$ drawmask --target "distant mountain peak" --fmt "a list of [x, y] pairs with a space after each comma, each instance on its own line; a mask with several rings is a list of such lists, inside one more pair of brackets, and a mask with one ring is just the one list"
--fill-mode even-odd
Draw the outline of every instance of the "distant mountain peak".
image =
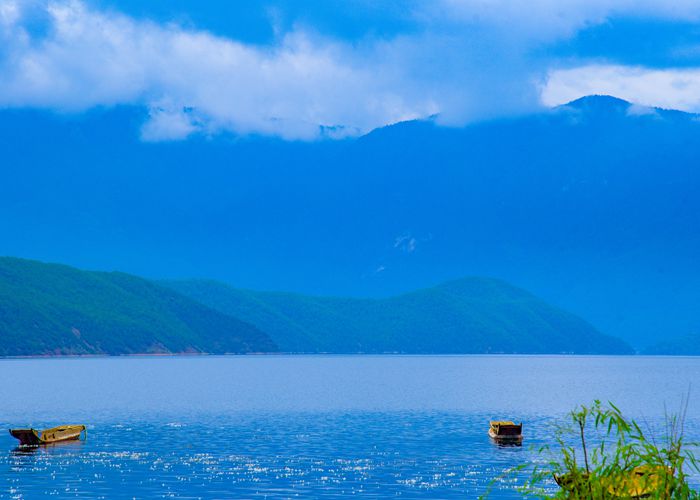
[[569, 102], [559, 107], [581, 110], [600, 112], [626, 112], [633, 104], [623, 99], [609, 95], [588, 95]]
[[559, 106], [553, 109], [576, 114], [606, 119], [617, 117], [649, 117], [657, 119], [661, 118], [665, 120], [686, 122], [689, 121], [697, 121], [699, 115], [691, 112], [644, 105], [642, 104], [630, 102], [620, 98], [608, 95], [588, 95]]
[[631, 102], [618, 97], [606, 94], [590, 94], [571, 101], [565, 105], [568, 106], [579, 107], [589, 105], [623, 106], [627, 106], [631, 105]]

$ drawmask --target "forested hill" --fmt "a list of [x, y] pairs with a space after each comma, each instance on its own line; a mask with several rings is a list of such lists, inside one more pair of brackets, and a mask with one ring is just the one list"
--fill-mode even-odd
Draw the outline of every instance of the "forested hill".
[[0, 259], [0, 356], [91, 354], [183, 353], [193, 352], [224, 353], [268, 352], [278, 350], [270, 338], [252, 325], [218, 312], [157, 284], [128, 274], [83, 271], [66, 266], [6, 257]]
[[211, 278], [256, 290], [292, 290], [320, 296], [390, 296], [460, 276], [494, 276], [522, 286], [547, 301], [585, 318], [602, 331], [622, 338], [641, 349], [668, 338], [700, 330], [697, 300], [700, 283], [698, 215], [700, 211], [700, 115], [642, 107], [612, 97], [590, 96], [557, 108], [515, 118], [484, 121], [457, 128], [443, 127], [433, 120], [397, 123], [353, 140], [288, 141], [262, 136], [196, 135], [185, 141], [143, 142], [138, 132], [149, 116], [140, 108], [106, 107], [77, 115], [36, 110], [0, 110], [0, 157], [3, 165], [0, 200], [0, 225], [2, 252], [94, 269], [119, 269], [136, 275]]
[[525, 291], [498, 280], [482, 278], [467, 278], [431, 288], [384, 299], [369, 299], [318, 297], [287, 293], [261, 292], [237, 289], [218, 282], [193, 280], [162, 282], [177, 291], [222, 312], [242, 319], [253, 324], [270, 335], [284, 352], [370, 353], [567, 353], [590, 354], [628, 354], [633, 350], [621, 340], [602, 334], [581, 318], [550, 305]]
[[631, 353], [630, 347], [622, 341], [602, 334], [581, 318], [551, 306], [525, 291], [498, 280], [483, 278], [468, 278], [385, 299], [319, 297], [288, 293], [260, 292], [236, 289], [217, 282], [200, 280], [154, 282], [124, 273], [84, 271], [62, 265], [6, 257], [0, 259], [0, 356], [95, 354], [298, 352], [309, 353], [548, 353], [615, 354]]

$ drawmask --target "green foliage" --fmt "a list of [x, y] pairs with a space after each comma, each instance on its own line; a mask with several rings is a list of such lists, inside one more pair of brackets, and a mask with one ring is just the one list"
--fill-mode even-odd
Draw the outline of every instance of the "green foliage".
[[[632, 498], [677, 499], [700, 499], [700, 494], [689, 487], [687, 480], [689, 470], [700, 472], [699, 464], [691, 450], [696, 444], [686, 442], [683, 432], [685, 413], [685, 403], [679, 415], [666, 415], [666, 430], [662, 439], [658, 442], [650, 432], [646, 434], [637, 422], [624, 416], [616, 406], [610, 403], [606, 406], [597, 401], [590, 406], [581, 406], [570, 413], [570, 423], [556, 430], [556, 447], [545, 446], [539, 450], [548, 463], [535, 466], [523, 490], [525, 494], [540, 498], [593, 499]], [[561, 488], [552, 495], [547, 488], [554, 476]]]
[[289, 293], [260, 292], [236, 289], [220, 283], [202, 280], [163, 282], [175, 290], [213, 308], [251, 323], [270, 335], [284, 352], [373, 353], [594, 353], [627, 354], [633, 352], [624, 342], [604, 335], [578, 317], [554, 307], [526, 292], [499, 280], [480, 278], [466, 278], [435, 287], [384, 299], [368, 299], [308, 296]]
[[88, 272], [65, 266], [12, 258], [0, 258], [0, 356], [68, 354], [108, 354], [194, 352], [224, 353], [229, 352], [272, 351], [277, 348], [268, 337], [251, 325], [213, 310], [171, 290], [144, 279], [121, 273]]

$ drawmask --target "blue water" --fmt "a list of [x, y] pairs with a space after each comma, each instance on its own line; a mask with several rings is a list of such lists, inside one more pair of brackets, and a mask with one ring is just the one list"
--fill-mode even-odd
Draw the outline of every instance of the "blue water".
[[[0, 360], [0, 425], [45, 427], [63, 423], [87, 423], [88, 440], [25, 451], [15, 449], [16, 441], [7, 434], [0, 435], [0, 498], [151, 498], [342, 498], [353, 496], [376, 498], [477, 498], [496, 478], [490, 498], [521, 498], [515, 487], [522, 478], [517, 475], [500, 476], [513, 467], [539, 459], [532, 448], [550, 441], [551, 426], [577, 404], [599, 399], [615, 401], [627, 414], [644, 419], [653, 430], [661, 427], [665, 406], [674, 411], [691, 388], [686, 431], [696, 437], [700, 429], [700, 392], [691, 383], [700, 379], [700, 358], [508, 356], [234, 356], [226, 357], [172, 357]], [[498, 448], [486, 436], [488, 419], [507, 418], [524, 421], [526, 440], [523, 447]]]

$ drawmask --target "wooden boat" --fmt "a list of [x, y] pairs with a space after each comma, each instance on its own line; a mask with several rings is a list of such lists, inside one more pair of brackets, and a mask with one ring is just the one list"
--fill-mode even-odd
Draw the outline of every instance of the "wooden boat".
[[20, 446], [36, 446], [64, 441], [79, 440], [84, 432], [87, 437], [87, 430], [85, 425], [64, 425], [40, 431], [32, 428], [24, 429], [10, 429], [10, 434], [20, 441]]
[[508, 443], [517, 444], [521, 443], [523, 438], [522, 433], [522, 423], [516, 424], [511, 421], [490, 421], [490, 427], [488, 433], [493, 440], [499, 443]]
[[[658, 466], [640, 465], [625, 473], [621, 473], [617, 478], [601, 478], [600, 485], [611, 498], [631, 498], [635, 499], [646, 498], [658, 495], [665, 484], [670, 484], [669, 477], [673, 472], [666, 467]], [[574, 478], [570, 473], [560, 476], [554, 475], [555, 482], [564, 490], [578, 496], [587, 496], [589, 487], [587, 481], [588, 475], [584, 472]]]

